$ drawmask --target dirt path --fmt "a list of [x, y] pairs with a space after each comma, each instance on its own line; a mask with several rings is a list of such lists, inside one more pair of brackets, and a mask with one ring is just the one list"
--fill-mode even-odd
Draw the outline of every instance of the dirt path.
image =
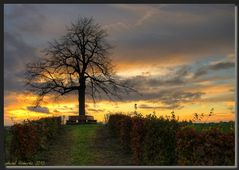
[[72, 145], [74, 139], [72, 137], [71, 132], [72, 128], [65, 126], [66, 127], [62, 128], [61, 132], [57, 137], [54, 144], [51, 145], [49, 150], [46, 155], [47, 155], [47, 160], [46, 165], [62, 166], [63, 165], [68, 166], [66, 165], [71, 165], [71, 153], [70, 153]]
[[61, 134], [57, 137], [56, 141], [50, 148], [49, 152], [47, 153], [48, 157], [48, 161], [47, 161], [46, 165], [55, 166], [92, 166], [115, 165], [131, 165], [131, 160], [130, 155], [125, 154], [121, 152], [120, 148], [117, 141], [109, 136], [107, 129], [102, 125], [77, 125], [73, 126], [67, 126], [63, 127]]

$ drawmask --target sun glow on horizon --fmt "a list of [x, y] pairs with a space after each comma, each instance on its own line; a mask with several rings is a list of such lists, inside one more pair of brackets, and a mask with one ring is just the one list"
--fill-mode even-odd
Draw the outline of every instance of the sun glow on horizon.
[[[183, 108], [173, 109], [165, 108], [163, 103], [154, 101], [132, 101], [128, 102], [98, 101], [96, 104], [89, 100], [86, 103], [86, 115], [92, 115], [99, 122], [105, 122], [105, 115], [110, 114], [121, 113], [131, 115], [136, 111], [144, 116], [155, 113], [158, 116], [171, 116], [171, 112], [174, 111], [177, 119], [178, 117], [180, 121], [185, 120], [189, 121], [193, 119], [194, 113], [198, 113], [199, 114], [204, 113], [205, 117], [201, 122], [208, 122], [231, 121], [235, 121], [235, 112], [233, 111], [235, 108], [235, 102], [231, 101], [225, 102], [213, 102], [205, 104], [204, 102], [196, 101], [193, 103], [182, 103]], [[63, 116], [78, 115], [78, 103], [75, 97], [69, 97], [66, 99], [59, 100], [55, 104], [54, 100], [50, 100], [44, 104], [39, 107], [48, 108], [49, 112], [45, 113], [34, 111], [28, 110], [29, 103], [33, 103], [35, 96], [30, 96], [23, 98], [26, 100], [20, 100], [24, 95], [13, 93], [16, 99], [18, 104], [10, 104], [4, 107], [5, 125], [10, 125], [14, 122], [20, 122], [24, 120], [38, 119], [43, 117], [58, 116]], [[209, 114], [211, 108], [215, 109], [214, 115], [210, 117], [206, 116]], [[135, 104], [137, 104], [137, 108], [135, 110]]]

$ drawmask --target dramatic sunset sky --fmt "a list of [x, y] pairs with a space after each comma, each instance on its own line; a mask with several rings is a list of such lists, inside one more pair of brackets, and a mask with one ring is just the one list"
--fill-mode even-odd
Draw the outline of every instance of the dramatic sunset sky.
[[106, 98], [98, 101], [95, 105], [91, 99], [87, 97], [86, 106], [87, 114], [92, 115], [99, 121], [104, 121], [104, 114], [122, 112], [128, 114], [134, 111], [134, 104], [137, 104], [137, 111], [145, 115], [155, 111], [157, 115], [169, 115], [173, 109], [180, 120], [192, 119], [194, 113], [203, 113], [207, 115], [214, 107], [214, 116], [204, 119], [204, 121], [227, 121], [235, 119], [235, 94], [236, 87], [235, 72], [236, 68], [235, 63], [235, 5], [189, 5], [183, 4], [179, 5], [155, 4], [142, 5], [124, 4], [96, 4], [92, 5], [82, 4], [62, 4], [30, 5], [10, 4], [4, 6], [4, 124], [8, 125], [26, 119], [35, 119], [46, 116], [65, 115], [72, 115], [77, 114], [78, 110], [77, 96], [73, 94], [55, 100], [53, 96], [48, 96], [39, 108], [33, 108], [35, 96], [27, 92], [24, 83], [25, 65], [43, 55], [42, 50], [48, 46], [48, 42], [57, 39], [66, 33], [66, 26], [81, 16], [92, 17], [108, 31], [108, 40], [114, 47], [111, 52], [111, 56], [117, 76], [128, 81], [139, 91], [141, 95], [133, 93], [129, 95], [122, 94], [122, 100], [111, 101]]

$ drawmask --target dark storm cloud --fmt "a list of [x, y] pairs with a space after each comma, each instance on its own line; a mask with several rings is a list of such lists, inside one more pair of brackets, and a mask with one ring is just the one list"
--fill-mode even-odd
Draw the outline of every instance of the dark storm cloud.
[[49, 109], [46, 107], [42, 107], [40, 106], [36, 107], [32, 106], [29, 106], [26, 108], [30, 111], [44, 113], [49, 114]]
[[[4, 47], [4, 85], [6, 90], [18, 90], [22, 89], [24, 65], [33, 59], [37, 54], [35, 46], [37, 43], [44, 44], [47, 40], [51, 41], [51, 36], [57, 32], [64, 35], [63, 27], [72, 19], [76, 19], [79, 15], [84, 16], [93, 16], [103, 26], [121, 24], [120, 28], [114, 27], [119, 32], [110, 31], [110, 39], [116, 42], [116, 47], [113, 52], [114, 56], [119, 56], [118, 60], [119, 64], [123, 62], [135, 62], [159, 64], [169, 63], [175, 64], [179, 61], [196, 60], [200, 60], [205, 57], [214, 56], [218, 54], [222, 55], [234, 50], [234, 7], [229, 5], [128, 5], [118, 6], [117, 9], [112, 5], [105, 6], [99, 5], [72, 5], [6, 5], [4, 12], [4, 30]], [[145, 98], [157, 98], [159, 90], [154, 94], [153, 90], [160, 86], [169, 87], [180, 86], [191, 83], [189, 76], [191, 70], [187, 67], [175, 70], [172, 74], [161, 77], [152, 77], [140, 76], [128, 78], [128, 82], [133, 84], [140, 92], [145, 94]], [[207, 69], [198, 70], [194, 75], [197, 77], [207, 74]], [[99, 12], [103, 12], [109, 16], [113, 16], [118, 19], [111, 19], [103, 15]], [[211, 70], [219, 68], [218, 64], [217, 66], [210, 66]], [[125, 13], [121, 13], [127, 11], [129, 17], [125, 18]], [[229, 64], [219, 67], [229, 68]], [[37, 47], [42, 49], [42, 45]]]
[[[185, 65], [176, 67], [172, 67], [168, 68], [169, 72], [167, 74], [160, 76], [152, 76], [147, 74], [143, 75], [133, 76], [128, 78], [118, 77], [121, 81], [126, 83], [129, 86], [138, 91], [138, 93], [133, 92], [127, 93], [120, 93], [121, 98], [117, 98], [113, 96], [114, 101], [139, 101], [144, 100], [161, 102], [164, 106], [158, 106], [164, 109], [175, 109], [175, 108], [179, 109], [183, 108], [183, 104], [192, 102], [199, 101], [204, 94], [203, 92], [197, 91], [191, 92], [186, 89], [189, 87], [193, 87], [193, 84], [197, 86], [198, 80], [195, 80], [195, 78], [204, 75], [208, 74], [209, 67], [213, 64], [209, 64], [207, 65], [198, 68], [200, 69], [193, 70], [191, 65]], [[105, 96], [103, 92], [100, 97], [104, 100], [109, 100], [106, 95]], [[201, 79], [200, 82], [205, 80]], [[222, 63], [221, 61], [216, 63]], [[202, 84], [198, 86], [203, 86]], [[146, 106], [143, 108], [147, 108]]]
[[34, 59], [36, 55], [36, 49], [24, 42], [22, 38], [19, 34], [15, 33], [10, 33], [6, 31], [5, 33], [4, 31], [4, 57], [5, 55], [4, 62], [4, 86], [6, 91], [10, 90], [23, 90], [24, 86], [24, 80], [25, 64], [30, 61], [34, 60]]
[[185, 80], [182, 79], [182, 77], [174, 77], [170, 79], [161, 80], [163, 79], [149, 79], [148, 81], [148, 85], [152, 87], [161, 85], [163, 86], [167, 85], [174, 86], [180, 85], [185, 83]]
[[[135, 102], [144, 100], [147, 101], [155, 101], [160, 102], [165, 105], [162, 106], [169, 109], [175, 109], [175, 108], [179, 109], [183, 107], [182, 104], [185, 103], [192, 103], [201, 99], [201, 96], [205, 93], [199, 92], [188, 92], [183, 90], [186, 90], [182, 87], [180, 87], [164, 86], [167, 88], [160, 88], [163, 86], [159, 85], [155, 88], [151, 88], [147, 81], [143, 81], [147, 79], [146, 77], [141, 77], [142, 82], [140, 83], [134, 84], [133, 88], [139, 92], [137, 93], [133, 92], [127, 93], [120, 93], [120, 98], [115, 97], [117, 96], [112, 96], [112, 98], [110, 99], [102, 92], [100, 95], [100, 100], [110, 100], [121, 102], [122, 101], [126, 102], [135, 101]], [[139, 79], [135, 80], [139, 82]], [[131, 81], [133, 81], [132, 78]]]
[[45, 13], [41, 13], [41, 9], [37, 6], [36, 6], [29, 4], [18, 4], [16, 5], [9, 5], [11, 6], [6, 5], [6, 9], [5, 16], [4, 15], [6, 25], [5, 28], [9, 29], [13, 29], [14, 31], [22, 33], [23, 32], [29, 34], [33, 33], [38, 34], [43, 31], [44, 26], [44, 22], [45, 22], [47, 18], [44, 14]]
[[[165, 105], [159, 107], [166, 109], [175, 109], [175, 108], [179, 109], [183, 108], [182, 103], [188, 103], [198, 101], [204, 93], [200, 92], [201, 91], [195, 92], [191, 92], [185, 91], [185, 85], [193, 82], [192, 78], [187, 78], [191, 70], [189, 66], [181, 66], [176, 68], [167, 74], [163, 76], [151, 76], [145, 75], [132, 77], [122, 80], [122, 82], [126, 82], [128, 86], [129, 86], [138, 91], [138, 93], [133, 92], [127, 93], [120, 93], [121, 98], [116, 98], [113, 96], [114, 101], [139, 101], [144, 100], [160, 102]], [[108, 100], [107, 96], [102, 93], [101, 95], [101, 99]], [[120, 76], [119, 79], [123, 79]]]
[[162, 76], [155, 76], [141, 75], [128, 78], [126, 81], [130, 86], [133, 86], [137, 88], [138, 89], [146, 89], [150, 87], [168, 86], [172, 87], [184, 85], [184, 84], [189, 82], [189, 78], [187, 76], [190, 74], [191, 70], [190, 66], [186, 65], [182, 66], [174, 67], [173, 68], [169, 67], [168, 70], [172, 70], [167, 74]]
[[165, 86], [169, 86], [171, 87], [181, 85], [185, 83], [185, 79], [184, 81], [183, 77], [171, 77], [173, 78], [163, 77], [154, 78], [147, 76], [137, 76], [129, 78], [126, 80], [128, 85], [135, 87], [140, 90], [143, 89], [152, 88], [150, 87]]
[[[196, 60], [203, 57], [205, 58], [211, 56], [233, 52], [234, 48], [234, 32], [235, 27], [234, 22], [234, 10], [233, 6], [220, 6], [220, 8], [216, 8], [212, 5], [208, 5], [207, 8], [202, 7], [199, 5], [186, 5], [181, 9], [179, 4], [179, 8], [175, 13], [174, 8], [176, 9], [177, 5], [173, 8], [169, 5], [159, 9], [158, 13], [157, 13], [145, 22], [141, 27], [132, 27], [127, 36], [119, 37], [119, 43], [117, 52], [121, 52], [119, 60], [123, 61], [122, 56], [126, 61], [145, 62], [154, 62], [158, 61], [159, 63], [172, 62], [178, 59], [189, 61]], [[196, 8], [196, 11], [192, 10]], [[129, 49], [135, 49], [133, 51]]]
[[209, 65], [209, 69], [214, 70], [218, 70], [225, 69], [234, 68], [235, 67], [235, 63], [234, 62], [222, 61], [223, 62], [219, 62]]
[[152, 92], [146, 91], [140, 91], [141, 95], [141, 96], [136, 95], [132, 94], [130, 95], [124, 96], [124, 100], [130, 101], [134, 101], [147, 100], [160, 102], [164, 104], [163, 108], [164, 107], [165, 107], [169, 109], [175, 109], [175, 108], [179, 109], [183, 107], [182, 104], [185, 103], [194, 103], [194, 102], [199, 100], [203, 94], [204, 93], [198, 92], [186, 92], [182, 90], [174, 89], [170, 88], [172, 89], [160, 90]]
[[5, 13], [5, 17], [9, 18], [10, 19], [16, 19], [17, 17], [27, 15], [25, 16], [30, 15], [35, 15], [36, 10], [37, 10], [36, 6], [34, 6], [23, 4], [17, 4], [13, 6], [5, 5], [5, 7], [6, 9], [10, 7], [11, 8], [10, 10], [12, 11], [6, 11]]
[[198, 68], [194, 74], [194, 78], [196, 78], [200, 77], [204, 75], [207, 75], [208, 74], [208, 70], [204, 67], [200, 67], [199, 70]]
[[209, 74], [209, 71], [217, 71], [222, 70], [235, 68], [235, 62], [227, 61], [220, 61], [215, 63], [214, 63], [206, 65], [206, 66], [199, 67], [195, 72], [194, 74], [194, 78], [198, 78], [205, 75]]
[[30, 45], [25, 42], [24, 41], [22, 37], [18, 33], [14, 33], [6, 31], [5, 33], [4, 31], [4, 46], [5, 44], [4, 54], [5, 58], [4, 63], [5, 61], [4, 65], [6, 68], [7, 69], [12, 70], [21, 68], [24, 63], [23, 61], [26, 60], [30, 60], [28, 59], [34, 58], [35, 54], [35, 49]]
[[214, 56], [218, 54], [227, 54], [234, 50], [234, 5], [218, 5], [214, 4], [198, 5], [200, 4], [190, 5], [185, 4], [179, 5], [149, 5], [145, 4], [139, 5], [122, 4], [100, 5], [72, 4], [66, 5], [34, 5], [29, 4], [25, 5], [6, 5], [5, 14], [6, 17], [5, 21], [8, 29], [15, 28], [14, 30], [20, 32], [26, 32], [31, 36], [26, 37], [35, 43], [40, 40], [49, 41], [55, 38], [57, 39], [59, 35], [64, 35], [64, 27], [79, 16], [93, 16], [100, 25], [107, 27], [113, 27], [114, 29], [108, 29], [110, 42], [117, 47], [113, 51], [115, 60], [119, 63], [138, 62], [143, 63], [174, 64], [182, 60], [187, 61], [197, 60], [203, 57]]

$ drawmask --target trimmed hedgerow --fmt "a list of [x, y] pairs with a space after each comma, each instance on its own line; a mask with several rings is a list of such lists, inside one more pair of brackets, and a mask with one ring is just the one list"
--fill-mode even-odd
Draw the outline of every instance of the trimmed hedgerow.
[[109, 129], [109, 131], [112, 137], [113, 136], [118, 138], [120, 134], [120, 126], [121, 128], [120, 123], [122, 121], [120, 121], [124, 116], [125, 118], [125, 115], [119, 113], [112, 115], [109, 116], [109, 117], [107, 125]]
[[124, 152], [129, 153], [131, 152], [131, 148], [130, 145], [131, 141], [130, 141], [131, 139], [130, 134], [132, 126], [132, 120], [130, 116], [121, 116], [123, 117], [119, 120], [120, 124], [120, 132], [119, 136], [120, 142], [121, 147]]
[[150, 115], [146, 117], [145, 122], [145, 130], [144, 149], [143, 159], [145, 164], [154, 165], [176, 165], [176, 139], [177, 125], [177, 121], [173, 120], [165, 119], [162, 117], [158, 118], [154, 115]]
[[145, 135], [145, 121], [143, 117], [141, 116], [134, 116], [132, 119], [131, 139], [131, 147], [132, 153], [134, 164], [139, 165], [143, 164], [143, 146]]
[[235, 139], [233, 133], [223, 133], [217, 129], [213, 129], [207, 130], [200, 132], [195, 131], [193, 128], [185, 128], [178, 131], [177, 135], [178, 141], [177, 139], [177, 144], [178, 164], [181, 165], [234, 165], [235, 155]]
[[38, 157], [39, 152], [40, 152], [47, 149], [49, 145], [50, 140], [54, 138], [58, 132], [60, 128], [61, 122], [61, 118], [59, 117], [55, 117], [51, 118], [45, 118], [35, 121], [25, 121], [21, 124], [14, 124], [11, 128], [12, 137], [11, 142], [10, 148], [11, 162], [16, 162], [17, 165], [19, 161], [27, 162], [31, 162], [35, 163], [39, 157]]
[[225, 133], [217, 129], [211, 129], [200, 131], [196, 131], [194, 128], [186, 127], [178, 121], [174, 119], [166, 119], [162, 117], [157, 117], [154, 115], [150, 115], [145, 118], [139, 115], [131, 117], [121, 114], [109, 115], [108, 126], [110, 130], [119, 140], [122, 147], [125, 151], [131, 151], [134, 162], [137, 165], [234, 165], [235, 153], [235, 137], [233, 132]]

